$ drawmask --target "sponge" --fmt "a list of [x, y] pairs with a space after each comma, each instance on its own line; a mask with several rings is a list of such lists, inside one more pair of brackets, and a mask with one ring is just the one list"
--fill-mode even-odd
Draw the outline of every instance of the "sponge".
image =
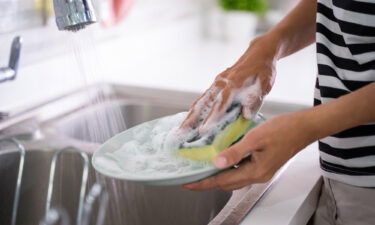
[[252, 122], [251, 120], [247, 120], [240, 114], [237, 119], [233, 122], [229, 124], [213, 138], [212, 144], [199, 147], [183, 148], [177, 151], [177, 155], [181, 157], [193, 160], [202, 161], [212, 161], [216, 155], [230, 146], [237, 141], [251, 128]]

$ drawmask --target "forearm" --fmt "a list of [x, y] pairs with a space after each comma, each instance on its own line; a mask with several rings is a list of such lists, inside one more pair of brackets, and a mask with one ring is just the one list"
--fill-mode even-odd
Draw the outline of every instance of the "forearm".
[[277, 25], [266, 34], [277, 43], [277, 57], [278, 59], [289, 55], [307, 46], [315, 41], [316, 23], [316, 10], [317, 12], [316, 0], [301, 0], [297, 6]]
[[251, 56], [255, 51], [259, 56], [259, 52], [262, 52], [261, 59], [268, 59], [271, 61], [275, 61], [281, 58], [289, 55], [307, 46], [315, 41], [316, 21], [316, 0], [301, 0], [297, 6], [278, 24], [268, 32], [252, 41], [249, 48], [241, 58], [238, 63], [244, 62], [248, 61], [246, 59], [252, 58]]
[[375, 82], [356, 91], [332, 101], [312, 108], [301, 113], [306, 126], [306, 130], [310, 133], [311, 142], [342, 131], [356, 126], [372, 122], [375, 122]]

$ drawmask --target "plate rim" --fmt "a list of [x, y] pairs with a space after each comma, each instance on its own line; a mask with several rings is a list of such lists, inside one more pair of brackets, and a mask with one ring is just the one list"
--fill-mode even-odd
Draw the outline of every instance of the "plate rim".
[[[118, 136], [122, 135], [126, 132], [130, 132], [136, 128], [140, 126], [152, 123], [160, 120], [167, 117], [175, 115], [175, 114], [162, 117], [142, 123], [121, 132], [112, 137], [106, 141], [102, 144], [100, 146], [97, 150], [95, 150], [91, 159], [91, 163], [95, 170], [100, 173], [108, 177], [123, 180], [138, 182], [146, 182], [148, 183], [164, 181], [169, 181], [179, 179], [185, 179], [193, 176], [202, 175], [206, 173], [212, 172], [213, 173], [228, 169], [226, 168], [222, 169], [216, 168], [212, 162], [212, 166], [198, 170], [191, 171], [187, 173], [177, 174], [172, 175], [174, 176], [167, 176], [169, 175], [156, 177], [155, 178], [142, 176], [138, 177], [128, 176], [124, 175], [124, 173], [118, 174], [111, 173], [101, 169], [101, 168], [95, 161], [99, 154], [107, 153], [100, 150], [105, 147], [105, 146]], [[259, 117], [260, 122], [258, 124], [263, 122], [266, 120], [264, 116], [259, 113], [256, 117]]]

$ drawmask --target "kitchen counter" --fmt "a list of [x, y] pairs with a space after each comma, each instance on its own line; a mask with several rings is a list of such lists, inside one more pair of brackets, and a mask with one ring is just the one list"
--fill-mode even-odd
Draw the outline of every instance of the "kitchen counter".
[[321, 177], [319, 168], [318, 151], [318, 146], [316, 142], [307, 147], [293, 158], [281, 177], [279, 179], [266, 193], [240, 224], [241, 225], [305, 225], [315, 210], [319, 194], [321, 182]]

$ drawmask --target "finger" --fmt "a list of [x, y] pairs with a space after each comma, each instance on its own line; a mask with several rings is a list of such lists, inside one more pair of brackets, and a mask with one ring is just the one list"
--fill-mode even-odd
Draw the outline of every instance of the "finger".
[[183, 129], [190, 128], [194, 126], [199, 120], [206, 107], [208, 106], [212, 95], [215, 94], [215, 93], [210, 90], [211, 91], [206, 91], [199, 99], [194, 102], [186, 118], [183, 122], [180, 127]]
[[186, 130], [190, 128], [193, 128], [195, 124], [199, 121], [200, 113], [198, 112], [202, 109], [199, 107], [199, 108], [194, 106], [194, 108], [191, 108], [187, 116], [180, 126], [178, 130], [178, 132], [181, 131]]
[[253, 165], [254, 163], [249, 158], [241, 161], [241, 163], [234, 169], [233, 170], [239, 171], [246, 176], [243, 177], [243, 179], [240, 179], [235, 182], [228, 183], [221, 186], [220, 189], [226, 191], [231, 191], [236, 190], [253, 183], [256, 182], [251, 178], [252, 176], [252, 171], [254, 170], [255, 166]]
[[254, 156], [253, 158], [252, 156], [251, 160], [245, 160], [247, 161], [241, 163], [238, 169], [243, 169], [243, 174], [246, 174], [245, 179], [241, 179], [236, 182], [230, 183], [227, 185], [223, 185], [220, 189], [228, 191], [232, 190], [236, 190], [248, 185], [258, 183], [264, 183], [269, 181], [280, 167], [276, 165], [274, 166], [269, 167], [270, 165], [269, 163], [265, 164], [264, 163], [260, 163], [259, 158], [257, 161]]
[[199, 129], [200, 132], [203, 133], [207, 132], [213, 125], [215, 125], [224, 114], [231, 104], [233, 100], [233, 90], [231, 87], [227, 87], [222, 90], [218, 96], [217, 100], [214, 103], [210, 110], [210, 111], [207, 116], [202, 123]]
[[194, 190], [199, 191], [213, 189], [230, 190], [231, 187], [238, 187], [242, 185], [252, 183], [251, 174], [249, 172], [253, 167], [252, 163], [249, 160], [237, 169], [231, 169], [209, 178], [194, 183], [188, 184], [182, 187], [189, 190]]
[[261, 96], [249, 95], [251, 96], [248, 96], [249, 99], [247, 103], [249, 104], [247, 105], [243, 105], [242, 112], [243, 117], [249, 120], [253, 118], [258, 112], [261, 106], [263, 101], [263, 97]]
[[194, 127], [199, 121], [203, 115], [208, 113], [207, 112], [215, 99], [222, 89], [222, 84], [218, 81], [209, 89], [198, 99], [194, 102], [186, 118], [181, 125], [179, 130], [183, 130], [189, 128]]
[[231, 191], [238, 190], [244, 187], [253, 184], [249, 181], [248, 180], [244, 181], [237, 183], [227, 186], [223, 187], [222, 190], [227, 191]]
[[261, 82], [259, 78], [256, 78], [255, 82], [254, 82], [246, 89], [245, 98], [243, 98], [241, 102], [244, 107], [243, 108], [242, 114], [246, 119], [250, 119], [256, 114], [260, 107], [262, 103], [263, 99], [263, 94]]
[[268, 76], [264, 75], [266, 76], [261, 76], [260, 81], [260, 83], [262, 87], [262, 95], [264, 96], [268, 94], [270, 92], [275, 81], [275, 76]]
[[244, 157], [260, 148], [260, 143], [258, 143], [257, 139], [253, 137], [253, 131], [250, 131], [243, 139], [232, 146], [226, 149], [217, 155], [214, 160], [214, 163], [217, 168], [226, 168], [230, 166], [234, 165], [241, 161]]

